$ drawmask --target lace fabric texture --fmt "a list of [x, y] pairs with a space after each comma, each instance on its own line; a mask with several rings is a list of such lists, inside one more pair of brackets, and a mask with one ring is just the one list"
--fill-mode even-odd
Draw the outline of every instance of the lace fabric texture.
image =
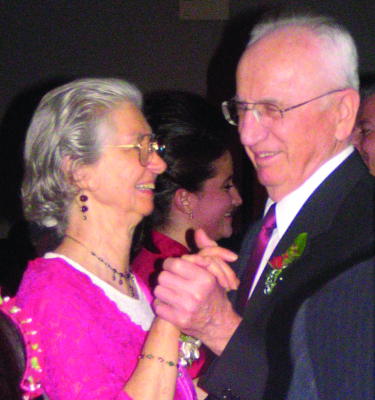
[[150, 328], [155, 316], [150, 305], [151, 301], [147, 294], [150, 292], [141, 289], [136, 279], [135, 281], [136, 291], [139, 298], [137, 299], [132, 298], [118, 291], [112, 286], [88, 271], [80, 265], [67, 257], [56, 253], [46, 253], [43, 257], [48, 259], [55, 258], [60, 258], [66, 261], [68, 264], [89, 277], [92, 283], [103, 290], [104, 294], [112, 301], [116, 304], [118, 309], [123, 313], [127, 314], [134, 323], [141, 326], [144, 331], [148, 331]]
[[[42, 384], [48, 396], [52, 399], [60, 400], [71, 399], [131, 399], [122, 389], [134, 371], [147, 334], [140, 326], [133, 323], [127, 315], [119, 311], [115, 303], [108, 299], [100, 288], [92, 284], [88, 277], [74, 269], [62, 259], [45, 259], [41, 258], [30, 262], [18, 293], [18, 304], [25, 309], [40, 326], [41, 345], [45, 355], [45, 371]], [[175, 400], [195, 399], [194, 387], [183, 369], [177, 382]]]

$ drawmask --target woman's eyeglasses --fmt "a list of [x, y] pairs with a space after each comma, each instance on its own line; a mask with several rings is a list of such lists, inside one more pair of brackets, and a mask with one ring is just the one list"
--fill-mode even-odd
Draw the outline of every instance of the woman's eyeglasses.
[[156, 138], [154, 134], [144, 134], [140, 136], [138, 144], [118, 145], [106, 145], [105, 148], [126, 148], [130, 149], [134, 148], [138, 150], [140, 163], [143, 167], [147, 166], [149, 159], [155, 151], [159, 154], [165, 149], [165, 145], [159, 145]]

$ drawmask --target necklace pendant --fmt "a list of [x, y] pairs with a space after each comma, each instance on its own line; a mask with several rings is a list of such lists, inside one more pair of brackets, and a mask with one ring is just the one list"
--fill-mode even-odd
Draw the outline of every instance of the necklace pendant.
[[[75, 238], [68, 235], [64, 235], [68, 238], [72, 240], [82, 246], [91, 253], [92, 256], [94, 257], [112, 271], [112, 279], [115, 283], [116, 281], [116, 276], [118, 276], [118, 279], [119, 285], [123, 285], [123, 281], [124, 283], [125, 279], [128, 283], [129, 291], [130, 295], [132, 298], [136, 298], [135, 279], [131, 271], [129, 272], [125, 275], [123, 273], [119, 272], [108, 263], [101, 257], [96, 254], [97, 253], [91, 250], [85, 245]], [[131, 285], [134, 284], [134, 287]]]

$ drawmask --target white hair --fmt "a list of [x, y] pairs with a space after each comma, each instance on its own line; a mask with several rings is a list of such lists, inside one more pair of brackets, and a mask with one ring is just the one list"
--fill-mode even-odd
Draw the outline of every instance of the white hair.
[[[74, 197], [78, 194], [79, 190], [74, 183], [72, 177], [78, 166], [95, 164], [99, 159], [102, 153], [106, 133], [99, 127], [109, 112], [125, 102], [131, 102], [142, 108], [142, 95], [136, 87], [124, 81], [117, 79], [80, 79], [55, 89], [45, 95], [36, 109], [27, 133], [24, 153], [25, 165], [25, 174], [22, 186], [22, 196], [24, 212], [27, 219], [48, 227], [54, 227], [60, 237], [64, 234], [68, 220], [68, 212]], [[63, 168], [63, 160], [68, 157], [71, 162], [68, 174]]]
[[319, 41], [321, 49], [322, 64], [327, 70], [327, 75], [334, 85], [341, 88], [352, 88], [359, 91], [358, 56], [356, 46], [352, 37], [348, 31], [342, 26], [330, 18], [322, 16], [294, 16], [277, 18], [264, 21], [259, 23], [253, 28], [248, 46], [250, 46], [262, 38], [275, 32], [289, 28], [301, 28], [310, 31]]

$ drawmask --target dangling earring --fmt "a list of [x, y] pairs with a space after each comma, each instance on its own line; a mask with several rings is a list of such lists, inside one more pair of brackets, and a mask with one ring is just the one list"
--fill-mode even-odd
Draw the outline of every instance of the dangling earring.
[[[87, 216], [83, 213], [86, 213], [88, 211], [88, 207], [84, 204], [80, 206], [80, 211], [82, 212], [83, 220], [86, 220], [87, 218]], [[80, 201], [84, 203], [88, 200], [88, 196], [83, 194], [79, 197]]]
[[194, 219], [193, 218], [193, 212], [191, 212], [190, 215], [190, 220]]

